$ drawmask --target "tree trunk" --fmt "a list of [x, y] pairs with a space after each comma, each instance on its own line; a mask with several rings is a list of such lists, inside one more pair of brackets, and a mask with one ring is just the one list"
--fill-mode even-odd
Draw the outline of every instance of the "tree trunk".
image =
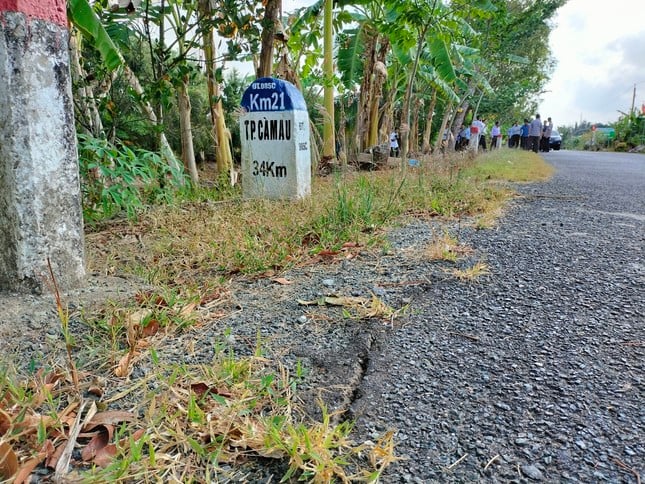
[[[224, 174], [231, 173], [233, 163], [230, 142], [230, 135], [225, 123], [225, 119], [222, 102], [220, 98], [219, 84], [215, 78], [216, 54], [216, 48], [214, 42], [213, 28], [208, 28], [203, 37], [203, 47], [205, 58], [205, 66], [207, 81], [211, 119], [213, 126], [213, 136], [215, 144], [217, 169], [219, 174]], [[201, 0], [200, 5], [201, 12], [207, 20], [212, 20], [212, 11], [210, 7], [210, 0]]]
[[407, 164], [407, 157], [409, 149], [410, 116], [412, 97], [412, 93], [421, 54], [423, 50], [423, 43], [425, 39], [425, 36], [431, 24], [429, 22], [419, 34], [417, 41], [417, 50], [412, 68], [408, 77], [408, 82], [402, 109], [400, 130], [401, 134], [401, 157], [405, 167]]
[[381, 109], [380, 135], [380, 139], [389, 140], [391, 133], [395, 130], [394, 121], [394, 108], [396, 95], [398, 88], [395, 80], [391, 86], [391, 87], [386, 93], [386, 98]]
[[191, 116], [191, 107], [190, 98], [188, 92], [188, 81], [185, 77], [177, 91], [178, 97], [178, 101], [180, 128], [180, 133], [182, 149], [182, 158], [184, 166], [190, 175], [193, 185], [198, 185], [199, 179], [196, 164], [193, 142]]
[[[435, 150], [440, 150], [443, 139], [443, 136], [449, 121], [452, 115], [452, 106], [453, 102], [451, 100], [447, 106], [443, 116], [441, 125], [437, 139], [435, 145]], [[446, 140], [447, 144], [449, 141], [449, 136]]]
[[[82, 120], [81, 125], [87, 133], [97, 138], [103, 137], [103, 126], [98, 109], [96, 105], [94, 94], [92, 87], [88, 85], [84, 85], [78, 88], [77, 93], [74, 99], [78, 100], [78, 104], [77, 109]], [[78, 33], [75, 30], [70, 33], [69, 39], [70, 61], [70, 69], [72, 77], [74, 83], [80, 84], [84, 84], [83, 78], [86, 78], [86, 74], [80, 62], [80, 41]]]
[[452, 128], [453, 132], [458, 129], [460, 129], [464, 122], [464, 120], [468, 112], [470, 104], [468, 100], [461, 101], [461, 103], [457, 111], [457, 113], [453, 122]]
[[432, 131], [432, 125], [437, 98], [437, 90], [435, 89], [433, 93], [432, 99], [428, 108], [425, 127], [423, 135], [422, 146], [422, 152], [427, 155], [431, 150], [431, 146], [430, 139]]
[[[380, 141], [378, 129], [379, 127], [379, 105], [382, 98], [383, 86], [387, 77], [387, 69], [385, 65], [385, 59], [389, 50], [390, 44], [387, 39], [381, 39], [381, 43], [376, 56], [376, 60], [370, 72], [374, 72], [373, 76], [370, 76], [372, 80], [370, 88], [369, 128], [369, 134], [367, 147], [378, 145]], [[376, 41], [378, 44], [378, 36]]]
[[333, 0], [325, 0], [324, 21], [324, 95], [325, 118], [323, 125], [323, 155], [322, 159], [323, 163], [328, 163], [335, 158], [335, 143], [334, 102], [333, 69], [333, 32], [332, 28]]
[[338, 157], [342, 166], [347, 166], [347, 157], [346, 134], [346, 118], [344, 106], [344, 100], [340, 104], [340, 117], [339, 121], [338, 142], [339, 146], [338, 153]]
[[369, 33], [365, 41], [365, 46], [363, 72], [363, 77], [360, 90], [356, 128], [356, 132], [357, 144], [359, 151], [363, 151], [369, 147], [370, 117], [370, 111], [372, 106], [373, 86], [373, 74], [376, 61], [375, 56], [377, 37], [375, 34]]
[[273, 69], [273, 62], [274, 40], [279, 19], [278, 16], [281, 9], [281, 0], [266, 0], [264, 17], [262, 21], [261, 47], [259, 63], [256, 74], [258, 78], [271, 76]]
[[422, 102], [421, 97], [417, 97], [415, 100], [414, 116], [413, 114], [410, 135], [410, 152], [414, 153], [418, 151], [418, 137], [419, 113], [421, 108]]

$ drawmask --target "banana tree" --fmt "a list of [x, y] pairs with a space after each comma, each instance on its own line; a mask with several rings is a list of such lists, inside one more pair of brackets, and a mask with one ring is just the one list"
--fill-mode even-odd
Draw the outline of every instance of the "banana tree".
[[[136, 76], [125, 62], [120, 51], [110, 37], [88, 0], [67, 0], [67, 11], [68, 19], [81, 34], [86, 41], [100, 53], [104, 65], [115, 77], [120, 70], [126, 81], [138, 97], [142, 111], [154, 125], [157, 125], [157, 117], [153, 108], [145, 98], [143, 89]], [[176, 158], [166, 137], [162, 131], [160, 138], [161, 156], [171, 167], [171, 173], [183, 173], [181, 165]]]
[[442, 32], [441, 22], [450, 14], [448, 7], [438, 0], [429, 3], [401, 2], [393, 0], [387, 0], [388, 14], [387, 19], [390, 26], [391, 39], [396, 51], [403, 55], [409, 55], [412, 60], [411, 66], [408, 71], [406, 90], [402, 104], [400, 129], [401, 139], [401, 157], [406, 160], [409, 149], [409, 139], [411, 106], [417, 73], [426, 45], [438, 74], [447, 82], [453, 82], [456, 78], [448, 48], [449, 32]]
[[202, 29], [203, 47], [205, 59], [205, 67], [207, 79], [210, 111], [213, 124], [213, 134], [216, 145], [216, 159], [218, 171], [221, 175], [231, 173], [233, 164], [229, 133], [226, 127], [225, 116], [218, 80], [216, 78], [216, 45], [214, 40], [213, 13], [211, 0], [200, 0], [199, 6], [202, 17], [205, 21]]
[[388, 73], [386, 65], [386, 58], [391, 48], [389, 39], [380, 28], [382, 24], [384, 12], [381, 4], [377, 2], [371, 2], [356, 7], [356, 11], [350, 15], [353, 27], [339, 34], [338, 39], [338, 65], [341, 75], [341, 80], [346, 89], [354, 90], [355, 86], [360, 84], [360, 92], [358, 102], [358, 110], [356, 120], [356, 129], [357, 147], [361, 151], [378, 144], [381, 140], [379, 134], [380, 106], [383, 94], [383, 87], [387, 79]]
[[334, 111], [334, 85], [333, 81], [334, 77], [333, 58], [333, 31], [332, 27], [333, 5], [333, 0], [325, 0], [324, 7], [324, 59], [323, 74], [324, 96], [324, 105], [325, 115], [323, 125], [323, 154], [322, 158], [323, 164], [328, 163], [335, 158], [335, 134]]

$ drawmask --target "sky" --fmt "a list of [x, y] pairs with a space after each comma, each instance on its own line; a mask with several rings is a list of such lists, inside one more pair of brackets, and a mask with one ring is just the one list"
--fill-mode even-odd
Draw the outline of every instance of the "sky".
[[[544, 89], [538, 109], [543, 118], [552, 117], [555, 126], [569, 126], [583, 120], [593, 123], [605, 123], [617, 121], [622, 112], [627, 112], [631, 108], [635, 84], [636, 88], [635, 107], [640, 107], [645, 101], [645, 0], [568, 0], [567, 4], [560, 8], [552, 21], [555, 27], [552, 31], [549, 39], [552, 53], [557, 63], [550, 80]], [[298, 7], [311, 5], [315, 0], [283, 0], [283, 12], [289, 12]]]
[[542, 118], [550, 116], [556, 126], [568, 126], [583, 120], [593, 123], [605, 123], [617, 121], [622, 112], [628, 112], [631, 107], [634, 90], [636, 84], [635, 107], [640, 108], [645, 101], [645, 0], [570, 0], [558, 12], [554, 20], [556, 27], [551, 31], [550, 42], [552, 52], [558, 63], [545, 90], [539, 108]]

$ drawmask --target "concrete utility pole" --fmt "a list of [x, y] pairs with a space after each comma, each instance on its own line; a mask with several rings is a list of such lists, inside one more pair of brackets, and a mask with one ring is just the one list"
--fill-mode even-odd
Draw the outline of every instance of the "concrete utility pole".
[[65, 0], [0, 0], [0, 290], [40, 293], [47, 289], [48, 272], [47, 263], [49, 258], [59, 286], [64, 290], [82, 285], [85, 274], [83, 224], [69, 65], [67, 16]]

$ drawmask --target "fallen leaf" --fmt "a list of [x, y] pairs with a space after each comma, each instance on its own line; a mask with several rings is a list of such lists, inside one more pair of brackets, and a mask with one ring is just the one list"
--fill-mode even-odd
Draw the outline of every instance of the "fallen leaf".
[[155, 335], [159, 331], [160, 327], [159, 321], [155, 319], [151, 319], [153, 320], [148, 321], [147, 325], [142, 329], [142, 335], [143, 337], [147, 337]]
[[83, 428], [83, 431], [89, 431], [99, 426], [116, 425], [123, 422], [131, 422], [136, 420], [135, 416], [132, 412], [116, 410], [111, 411], [97, 412]]
[[194, 314], [197, 306], [197, 304], [193, 302], [186, 305], [179, 311], [179, 315], [184, 318], [188, 318]]
[[12, 419], [11, 418], [6, 412], [1, 409], [0, 410], [0, 436], [2, 436], [7, 433], [8, 430], [11, 426]]
[[11, 446], [6, 442], [0, 442], [0, 479], [9, 481], [13, 476], [17, 474], [19, 468], [17, 456]]
[[325, 257], [332, 257], [339, 254], [341, 252], [336, 250], [330, 250], [326, 249], [321, 251], [317, 254], [317, 255]]
[[54, 469], [61, 455], [64, 450], [65, 444], [59, 444], [58, 447], [54, 447], [54, 445], [50, 439], [46, 439], [43, 449], [47, 454], [45, 462], [45, 466], [49, 468]]
[[93, 458], [93, 463], [103, 468], [108, 466], [112, 461], [116, 454], [117, 449], [115, 444], [109, 444], [104, 447], [98, 450], [97, 451]]
[[115, 376], [120, 377], [126, 377], [130, 372], [129, 366], [133, 355], [131, 351], [128, 351], [119, 361], [114, 371]]
[[[98, 449], [94, 457], [93, 462], [100, 467], [106, 467], [111, 463], [117, 452], [117, 444], [111, 443], [100, 449]], [[125, 437], [119, 441], [118, 446], [123, 449], [128, 449], [130, 440], [137, 441], [145, 434], [145, 429], [139, 429], [133, 433], [130, 437]]]
[[326, 304], [324, 298], [319, 298], [319, 299], [307, 301], [308, 300], [303, 300], [299, 299], [297, 300], [298, 304], [306, 306], [313, 305], [322, 305]]
[[45, 444], [41, 450], [36, 456], [24, 463], [21, 467], [14, 480], [14, 484], [20, 484], [25, 483], [30, 481], [30, 476], [33, 471], [39, 464], [43, 462], [47, 456], [47, 452], [46, 445], [49, 442], [50, 447], [53, 444], [48, 440]]
[[221, 390], [216, 387], [211, 387], [202, 382], [198, 382], [200, 383], [191, 384], [191, 389], [197, 396], [201, 398], [203, 396], [207, 394], [214, 395], [218, 395], [229, 399], [232, 395], [231, 393], [225, 390]]
[[289, 280], [285, 278], [273, 278], [272, 281], [282, 285], [290, 285], [294, 283], [294, 282]]
[[89, 386], [87, 392], [88, 394], [93, 395], [100, 399], [102, 398], [104, 394], [103, 390], [100, 385], [96, 384], [92, 384], [94, 385]]
[[107, 431], [105, 432], [100, 432], [93, 437], [86, 445], [81, 452], [81, 457], [84, 462], [87, 462], [93, 460], [99, 452], [109, 444], [109, 440], [110, 438]]
[[140, 309], [128, 316], [127, 320], [128, 326], [135, 325], [141, 325], [144, 319], [152, 314], [152, 309]]

